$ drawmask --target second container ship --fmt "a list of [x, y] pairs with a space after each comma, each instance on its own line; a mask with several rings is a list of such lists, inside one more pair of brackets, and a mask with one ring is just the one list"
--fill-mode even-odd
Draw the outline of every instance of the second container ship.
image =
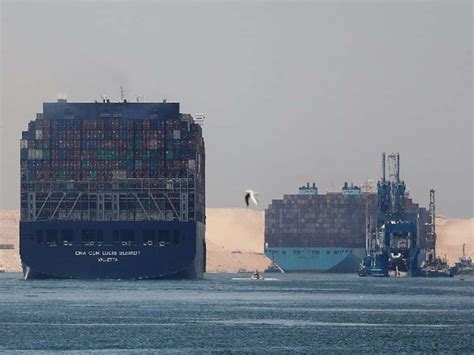
[[[273, 200], [265, 211], [265, 255], [286, 272], [356, 272], [361, 261], [366, 255], [368, 237], [376, 227], [377, 209], [377, 194], [370, 189], [344, 184], [340, 192], [331, 192], [324, 194], [318, 194], [318, 189], [314, 183], [300, 187], [297, 194], [284, 195], [282, 199]], [[416, 204], [407, 196], [406, 202], [407, 210], [419, 215], [419, 221], [420, 235], [425, 235], [425, 224], [429, 218], [427, 211]], [[424, 240], [420, 240], [420, 244], [424, 245]]]

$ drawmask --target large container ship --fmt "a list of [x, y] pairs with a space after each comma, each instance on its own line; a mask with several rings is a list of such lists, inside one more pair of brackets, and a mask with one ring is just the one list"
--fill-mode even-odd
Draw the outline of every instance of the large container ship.
[[179, 103], [132, 103], [125, 100], [115, 103], [105, 100], [93, 103], [70, 103], [65, 100], [43, 104], [43, 110], [21, 135], [21, 198], [20, 253], [25, 279], [50, 277], [59, 278], [121, 278], [201, 278], [205, 268], [205, 153], [201, 127], [190, 114], [180, 114]]
[[[318, 194], [318, 189], [315, 184], [300, 187], [297, 194], [284, 195], [282, 199], [274, 199], [265, 211], [265, 255], [269, 258], [286, 272], [356, 272], [361, 261], [366, 255], [366, 244], [368, 240], [368, 236], [376, 228], [377, 208], [377, 194], [366, 186], [362, 188], [345, 183], [340, 192], [331, 192], [324, 194]], [[426, 209], [420, 207], [407, 196], [406, 202], [407, 208], [420, 216], [419, 227], [423, 236], [426, 228], [425, 223], [429, 218]], [[425, 242], [421, 239], [420, 244]]]

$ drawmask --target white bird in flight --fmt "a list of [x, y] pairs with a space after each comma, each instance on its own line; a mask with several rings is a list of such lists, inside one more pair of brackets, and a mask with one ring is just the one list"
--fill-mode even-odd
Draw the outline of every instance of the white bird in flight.
[[248, 208], [250, 203], [249, 201], [252, 200], [252, 201], [255, 205], [259, 205], [258, 204], [257, 196], [260, 195], [256, 192], [252, 190], [246, 190], [245, 193], [245, 202]]

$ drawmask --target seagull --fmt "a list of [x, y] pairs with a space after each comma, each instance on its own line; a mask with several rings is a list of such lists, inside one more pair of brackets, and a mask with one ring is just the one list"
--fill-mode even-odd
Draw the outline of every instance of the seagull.
[[260, 195], [258, 193], [252, 190], [246, 190], [245, 193], [245, 202], [248, 208], [250, 203], [249, 200], [251, 200], [256, 205], [258, 205], [258, 201], [256, 197], [256, 196]]

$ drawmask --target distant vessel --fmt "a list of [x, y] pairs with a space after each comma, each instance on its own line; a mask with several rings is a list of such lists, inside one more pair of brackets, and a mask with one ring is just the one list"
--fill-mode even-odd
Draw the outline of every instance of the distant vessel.
[[436, 250], [437, 237], [436, 228], [435, 196], [435, 189], [430, 189], [430, 196], [429, 211], [430, 221], [427, 225], [429, 228], [426, 238], [425, 258], [421, 265], [420, 272], [420, 276], [433, 277], [450, 277], [454, 276], [454, 268], [450, 267], [446, 258], [446, 257], [443, 258], [437, 255]]
[[272, 261], [272, 263], [266, 268], [264, 272], [267, 273], [283, 273], [285, 272], [276, 262]]
[[[307, 184], [299, 188], [298, 194], [284, 195], [282, 199], [274, 199], [265, 211], [265, 255], [273, 261], [286, 272], [326, 272], [349, 273], [356, 272], [361, 261], [366, 255], [366, 236], [374, 228], [377, 215], [377, 194], [370, 189], [366, 189], [345, 183], [340, 192], [329, 192], [325, 194], [319, 194], [315, 183]], [[420, 207], [407, 197], [405, 200], [407, 211], [418, 214], [422, 222], [427, 219], [426, 209]], [[424, 223], [420, 224], [420, 230], [425, 231]]]
[[423, 262], [421, 266], [420, 276], [433, 277], [453, 277], [455, 273], [455, 268], [450, 267], [446, 259], [447, 258], [436, 257], [433, 261], [428, 264]]
[[454, 270], [456, 274], [467, 275], [474, 275], [474, 266], [472, 262], [472, 258], [466, 254], [465, 249], [465, 244], [463, 244], [462, 251], [462, 255], [459, 259], [459, 261], [455, 264], [454, 269]]

